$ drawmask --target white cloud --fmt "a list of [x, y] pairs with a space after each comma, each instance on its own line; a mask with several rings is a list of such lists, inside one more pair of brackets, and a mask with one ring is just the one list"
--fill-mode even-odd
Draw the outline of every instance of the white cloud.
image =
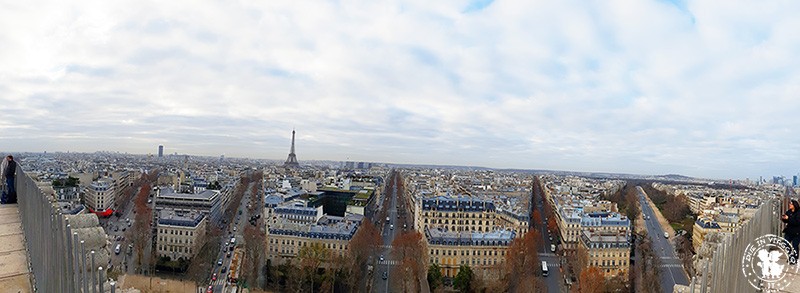
[[159, 143], [189, 153], [284, 158], [290, 127], [298, 128], [298, 156], [302, 159], [340, 159], [645, 173], [682, 173], [695, 176], [732, 177], [797, 173], [799, 141], [796, 134], [798, 100], [800, 35], [795, 33], [799, 4], [789, 1], [770, 3], [690, 1], [684, 6], [662, 1], [615, 1], [593, 4], [580, 1], [368, 1], [308, 2], [242, 1], [235, 3], [182, 1], [125, 3], [37, 1], [5, 4], [0, 16], [0, 101], [4, 108], [0, 129], [5, 148], [24, 150], [94, 150], [98, 145], [129, 152], [153, 152]]

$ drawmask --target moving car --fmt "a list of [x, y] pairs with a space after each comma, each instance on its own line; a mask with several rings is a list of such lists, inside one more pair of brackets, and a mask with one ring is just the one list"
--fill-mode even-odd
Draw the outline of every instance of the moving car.
[[217, 279], [217, 274], [215, 273], [213, 274], [212, 275], [211, 281], [212, 279], [212, 281], [216, 281]]
[[669, 236], [668, 232], [664, 232], [664, 236], [665, 238], [669, 238]]
[[556, 249], [556, 246], [553, 244], [551, 244], [550, 247], [551, 252], [555, 253]]
[[387, 280], [388, 276], [388, 272], [384, 271], [382, 275], [382, 279], [385, 280]]
[[380, 255], [380, 261], [384, 261], [384, 256], [382, 255]]
[[223, 260], [224, 259], [220, 258], [217, 263], [217, 264], [221, 266], [223, 264]]

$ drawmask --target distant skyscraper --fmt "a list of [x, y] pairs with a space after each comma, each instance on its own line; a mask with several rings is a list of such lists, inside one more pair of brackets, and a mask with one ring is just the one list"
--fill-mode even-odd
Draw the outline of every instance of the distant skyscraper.
[[163, 157], [163, 149], [164, 149], [163, 145], [159, 145], [158, 150], [158, 157], [161, 158]]
[[298, 168], [299, 164], [296, 157], [295, 150], [295, 132], [293, 129], [292, 134], [292, 139], [290, 152], [286, 161], [285, 162], [284, 167], [289, 168]]
[[798, 175], [794, 175], [793, 178], [793, 186], [797, 187], [798, 185]]

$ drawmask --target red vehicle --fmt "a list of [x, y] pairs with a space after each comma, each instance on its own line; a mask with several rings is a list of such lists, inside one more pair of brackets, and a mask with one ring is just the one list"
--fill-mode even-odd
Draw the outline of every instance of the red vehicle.
[[217, 275], [215, 272], [212, 276], [212, 281], [216, 281], [217, 279]]
[[207, 291], [205, 292], [209, 293], [213, 293], [213, 286], [208, 286]]

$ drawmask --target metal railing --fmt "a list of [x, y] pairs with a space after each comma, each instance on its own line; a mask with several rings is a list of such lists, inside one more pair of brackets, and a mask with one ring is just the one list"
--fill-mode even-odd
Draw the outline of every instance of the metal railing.
[[767, 200], [755, 213], [752, 219], [731, 235], [725, 237], [715, 251], [711, 260], [697, 270], [703, 272], [701, 276], [693, 277], [690, 286], [691, 292], [735, 293], [742, 292], [754, 292], [754, 289], [742, 272], [742, 258], [748, 245], [757, 238], [769, 234], [780, 235], [782, 224], [780, 217], [786, 209], [788, 197]]
[[87, 251], [86, 239], [82, 239], [62, 213], [55, 199], [43, 193], [38, 187], [35, 181], [18, 168], [18, 173], [15, 184], [18, 196], [18, 204], [22, 225], [31, 274], [31, 283], [35, 292], [106, 292], [104, 285], [109, 285], [109, 291], [114, 292], [115, 282], [107, 282], [105, 269], [95, 262], [95, 250]]

